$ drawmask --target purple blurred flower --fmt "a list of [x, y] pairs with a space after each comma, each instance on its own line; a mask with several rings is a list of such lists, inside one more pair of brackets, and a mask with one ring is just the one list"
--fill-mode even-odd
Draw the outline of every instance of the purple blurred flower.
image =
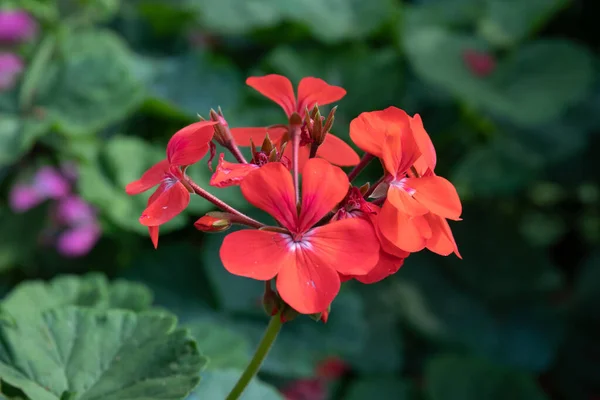
[[37, 31], [37, 23], [27, 12], [20, 10], [0, 10], [0, 41], [5, 42], [19, 42], [28, 40], [34, 37]]
[[99, 227], [96, 223], [90, 223], [72, 228], [64, 232], [58, 237], [57, 244], [57, 248], [58, 252], [67, 257], [78, 257], [87, 254], [94, 246], [101, 236], [101, 231]]
[[69, 192], [69, 183], [65, 177], [60, 172], [54, 168], [49, 166], [42, 166], [37, 172], [34, 177], [33, 184], [32, 184], [41, 195], [47, 198], [57, 199], [66, 196]]
[[24, 212], [38, 205], [44, 201], [45, 197], [40, 195], [34, 187], [27, 185], [22, 184], [18, 184], [13, 187], [9, 195], [9, 203], [12, 210], [16, 212]]
[[8, 89], [12, 87], [15, 82], [17, 77], [22, 71], [24, 67], [23, 63], [20, 58], [16, 55], [12, 53], [0, 53], [0, 91]]
[[60, 222], [60, 223], [71, 226], [76, 226], [87, 225], [95, 222], [96, 218], [95, 209], [87, 203], [77, 196], [72, 195], [61, 199], [57, 208], [57, 216]]

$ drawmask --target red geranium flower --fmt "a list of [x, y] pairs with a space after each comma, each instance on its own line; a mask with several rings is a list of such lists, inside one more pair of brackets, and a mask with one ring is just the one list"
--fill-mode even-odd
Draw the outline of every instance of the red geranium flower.
[[420, 116], [410, 117], [403, 111], [393, 106], [381, 111], [363, 113], [350, 123], [350, 133], [352, 140], [362, 149], [381, 158], [389, 176], [384, 184], [388, 185], [387, 196], [378, 218], [378, 228], [383, 236], [400, 249], [411, 252], [419, 251], [425, 247], [441, 255], [447, 255], [454, 252], [460, 257], [454, 240], [446, 219], [460, 220], [462, 208], [458, 195], [453, 185], [445, 179], [432, 173], [436, 162], [435, 150], [423, 126]]
[[139, 220], [142, 225], [148, 226], [151, 238], [156, 248], [158, 240], [158, 226], [172, 219], [186, 208], [190, 200], [190, 193], [182, 182], [184, 174], [181, 168], [195, 163], [205, 156], [209, 149], [209, 143], [212, 138], [214, 121], [202, 121], [190, 125], [176, 132], [168, 143], [166, 152], [167, 158], [155, 164], [146, 171], [139, 180], [129, 183], [126, 187], [127, 194], [134, 195], [144, 192], [157, 185], [159, 186], [149, 199], [147, 207], [142, 213]]
[[291, 173], [280, 163], [269, 163], [247, 175], [241, 184], [241, 191], [248, 202], [272, 215], [282, 227], [271, 230], [241, 230], [225, 236], [220, 252], [221, 259], [226, 269], [233, 274], [264, 281], [277, 277], [276, 286], [282, 299], [300, 313], [309, 314], [321, 312], [327, 308], [339, 291], [340, 279], [338, 274], [359, 275], [368, 273], [376, 264], [379, 254], [379, 244], [368, 221], [360, 219], [347, 219], [316, 226], [346, 195], [349, 184], [346, 174], [340, 169], [321, 159], [309, 159], [303, 170], [301, 209], [299, 213], [295, 200], [295, 194]]
[[[273, 74], [260, 77], [251, 77], [247, 79], [246, 83], [263, 95], [280, 105], [288, 118], [295, 113], [304, 118], [305, 108], [312, 109], [316, 103], [320, 106], [330, 104], [341, 99], [347, 93], [343, 88], [331, 85], [320, 79], [312, 77], [306, 77], [301, 80], [298, 87], [298, 97], [295, 95], [292, 84], [289, 79], [280, 75]], [[360, 161], [359, 157], [349, 145], [335, 136], [328, 133], [317, 151], [317, 156], [323, 158], [336, 165], [343, 166], [354, 166]], [[260, 143], [267, 132], [267, 127], [255, 127], [251, 128], [232, 128], [231, 133], [239, 146], [250, 146], [252, 140], [256, 143]], [[300, 167], [308, 159], [311, 140], [303, 135], [300, 148], [299, 161]], [[268, 130], [269, 135], [275, 143], [280, 144], [287, 135], [287, 128], [274, 128]], [[284, 154], [291, 159], [291, 146], [288, 145]]]

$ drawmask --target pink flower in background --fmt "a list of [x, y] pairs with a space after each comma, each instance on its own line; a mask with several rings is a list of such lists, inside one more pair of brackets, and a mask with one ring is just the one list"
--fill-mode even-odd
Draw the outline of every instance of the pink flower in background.
[[16, 184], [12, 189], [9, 195], [9, 202], [12, 210], [16, 212], [24, 212], [40, 204], [47, 199], [57, 199], [65, 196], [69, 193], [70, 187], [69, 183], [55, 168], [48, 166], [44, 166], [39, 169], [34, 176], [31, 184], [20, 183]]
[[302, 379], [294, 381], [283, 389], [281, 392], [285, 400], [326, 400], [327, 394], [324, 382], [318, 378], [310, 378], [308, 379]]
[[0, 53], [0, 91], [10, 89], [14, 84], [17, 78], [20, 74], [24, 68], [23, 63], [20, 58], [16, 55], [12, 53]]
[[34, 37], [37, 31], [37, 23], [27, 12], [20, 10], [0, 10], [0, 42], [19, 42], [28, 40]]
[[57, 207], [57, 216], [60, 223], [71, 226], [76, 225], [88, 225], [95, 222], [96, 220], [95, 210], [87, 203], [79, 197], [74, 195], [70, 195], [60, 200]]
[[56, 245], [58, 252], [67, 257], [77, 257], [85, 255], [91, 251], [101, 236], [101, 230], [95, 221], [92, 223], [83, 225], [78, 227], [72, 228], [62, 233], [58, 238]]
[[463, 51], [463, 59], [465, 63], [469, 69], [475, 76], [480, 77], [485, 77], [491, 74], [495, 70], [496, 66], [496, 61], [492, 54], [485, 52], [470, 49]]
[[31, 186], [22, 184], [17, 184], [11, 189], [9, 196], [9, 204], [11, 209], [15, 212], [19, 213], [24, 212], [38, 205], [46, 199], [39, 194], [35, 188]]

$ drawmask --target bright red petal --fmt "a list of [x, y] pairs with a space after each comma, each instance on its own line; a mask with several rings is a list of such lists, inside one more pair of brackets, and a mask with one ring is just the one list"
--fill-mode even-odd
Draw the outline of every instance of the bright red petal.
[[319, 147], [317, 151], [317, 156], [326, 160], [335, 165], [342, 166], [353, 166], [359, 163], [360, 158], [350, 145], [349, 145], [341, 139], [333, 135], [328, 133], [325, 138], [324, 142]]
[[416, 142], [410, 130], [406, 130], [398, 133], [398, 132], [386, 135], [385, 140], [382, 157], [386, 170], [395, 177], [399, 178], [403, 176], [421, 155]]
[[280, 140], [283, 135], [287, 132], [286, 128], [279, 127], [267, 129], [266, 127], [245, 127], [241, 128], [233, 128], [230, 130], [234, 139], [239, 146], [250, 146], [252, 141], [256, 146], [260, 146], [268, 132], [270, 139], [274, 142]]
[[187, 189], [178, 181], [173, 182], [169, 181], [161, 183], [156, 193], [160, 193], [148, 206], [143, 212], [139, 220], [142, 225], [149, 226], [157, 226], [169, 221], [182, 212], [188, 206], [190, 199], [190, 195]]
[[200, 121], [185, 127], [174, 134], [167, 145], [167, 158], [171, 165], [178, 166], [192, 165], [204, 157], [208, 151], [208, 147], [209, 143], [212, 139], [214, 131], [213, 125], [218, 121]]
[[212, 186], [221, 188], [236, 185], [240, 185], [244, 178], [251, 172], [259, 168], [259, 166], [252, 164], [248, 164], [232, 163], [224, 160], [224, 155], [222, 152], [215, 172], [212, 176], [209, 183]]
[[343, 275], [363, 275], [371, 271], [377, 262], [379, 257], [380, 245], [372, 226], [368, 220], [360, 218], [349, 218], [329, 223], [311, 230], [306, 235], [304, 240], [309, 243], [315, 258], [319, 260], [320, 264], [334, 269]]
[[411, 217], [404, 213], [398, 212], [387, 200], [383, 206], [379, 215], [377, 226], [381, 234], [395, 246], [402, 250], [409, 252], [416, 252], [422, 250], [425, 246], [427, 241], [432, 235], [431, 229], [427, 221], [424, 216]]
[[434, 170], [437, 162], [436, 156], [436, 152], [431, 139], [424, 128], [421, 118], [419, 114], [415, 114], [415, 116], [410, 119], [410, 124], [413, 135], [420, 151], [422, 155], [422, 158], [427, 168]]
[[381, 209], [375, 205], [369, 203], [369, 207], [377, 213], [373, 214], [369, 214], [368, 216], [373, 226], [381, 246], [381, 250], [391, 255], [401, 259], [407, 258], [411, 254], [408, 252], [400, 249], [390, 242], [386, 237], [381, 234], [380, 229], [378, 229], [378, 216], [381, 211]]
[[287, 243], [291, 238], [287, 235], [270, 231], [250, 230], [242, 230], [228, 234], [224, 239], [220, 249], [220, 254], [221, 260], [226, 270], [235, 275], [252, 278], [258, 280], [268, 280], [274, 278], [280, 269], [289, 264], [295, 265], [295, 256], [294, 252], [289, 250]]
[[429, 213], [426, 217], [432, 229], [432, 237], [427, 240], [426, 247], [431, 251], [438, 254], [446, 256], [455, 253], [458, 257], [462, 259], [462, 257], [459, 252], [448, 222], [443, 218]]
[[250, 77], [246, 80], [246, 84], [256, 90], [263, 95], [280, 105], [284, 110], [288, 118], [296, 109], [296, 99], [292, 85], [288, 78], [280, 75], [272, 74], [260, 77]]
[[375, 266], [372, 271], [365, 275], [360, 275], [354, 276], [355, 279], [364, 284], [370, 284], [378, 282], [391, 275], [396, 273], [404, 263], [404, 258], [399, 258], [385, 252], [381, 249], [378, 262]]
[[290, 172], [279, 162], [269, 163], [247, 175], [240, 185], [242, 193], [248, 202], [271, 215], [283, 226], [290, 230], [295, 230], [297, 222], [297, 212], [295, 202], [295, 195], [293, 183]]
[[346, 174], [338, 167], [332, 165], [323, 159], [314, 158], [307, 161], [302, 172], [302, 205], [299, 220], [298, 228], [299, 232], [304, 232], [309, 229], [334, 208], [337, 204], [343, 200], [347, 193], [349, 188], [349, 182]]
[[410, 216], [418, 216], [427, 214], [429, 212], [428, 208], [417, 201], [417, 200], [407, 193], [405, 189], [392, 185], [390, 185], [387, 195], [387, 201], [393, 205], [399, 212], [406, 214]]
[[[303, 171], [304, 167], [309, 159], [310, 153], [310, 146], [300, 146], [298, 154], [298, 167], [299, 171]], [[284, 151], [283, 156], [290, 160], [290, 164], [291, 166], [292, 154], [292, 145], [289, 141], [286, 146]]]
[[139, 180], [134, 181], [128, 184], [125, 189], [127, 194], [131, 195], [135, 195], [143, 192], [161, 183], [169, 169], [169, 162], [165, 159], [155, 164], [146, 171]]
[[277, 276], [276, 286], [279, 294], [283, 300], [298, 312], [304, 314], [318, 313], [327, 308], [338, 293], [341, 285], [338, 273], [329, 265], [321, 264], [320, 258], [316, 257], [316, 253], [309, 250], [305, 250], [297, 246], [295, 257], [280, 264], [281, 268]]
[[389, 107], [384, 110], [371, 112], [365, 112], [361, 114], [350, 123], [350, 136], [353, 142], [360, 148], [365, 151], [378, 157], [382, 156], [385, 139], [387, 133], [398, 133], [410, 130], [410, 124], [409, 117], [404, 111], [394, 107]]
[[338, 86], [330, 85], [322, 79], [311, 77], [306, 77], [300, 81], [298, 89], [298, 106], [297, 111], [301, 116], [305, 108], [312, 109], [316, 103], [320, 106], [329, 104], [339, 100], [345, 96], [346, 90]]
[[449, 181], [439, 176], [428, 176], [420, 178], [409, 178], [405, 180], [407, 186], [415, 190], [413, 197], [431, 212], [442, 217], [455, 220], [459, 220], [462, 209], [461, 203], [455, 188]]
[[155, 249], [157, 249], [158, 245], [159, 233], [159, 226], [149, 226], [148, 229], [151, 240]]

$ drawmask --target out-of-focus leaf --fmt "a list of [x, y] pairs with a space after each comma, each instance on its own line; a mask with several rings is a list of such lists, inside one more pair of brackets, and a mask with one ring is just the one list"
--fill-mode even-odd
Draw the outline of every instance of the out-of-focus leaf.
[[396, 377], [378, 377], [376, 378], [362, 378], [352, 382], [346, 392], [343, 400], [362, 400], [370, 398], [381, 400], [408, 400], [413, 398], [413, 389], [411, 384]]
[[88, 30], [69, 32], [59, 38], [57, 60], [49, 66], [46, 72], [48, 78], [41, 87], [37, 104], [44, 108], [50, 119], [54, 121], [60, 130], [71, 135], [89, 135], [124, 117], [143, 101], [144, 93], [141, 83], [134, 74], [132, 55], [119, 37], [107, 31]]
[[176, 318], [166, 313], [150, 312], [138, 313], [122, 310], [96, 310], [72, 307], [47, 311], [31, 319], [16, 319], [15, 323], [0, 325], [0, 336], [4, 345], [0, 350], [0, 374], [3, 380], [23, 391], [28, 397], [41, 400], [80, 399], [180, 399], [187, 395], [199, 381], [198, 374], [206, 361], [199, 353], [194, 342], [184, 330], [176, 329]]
[[[134, 196], [130, 196], [125, 193], [126, 184], [140, 178], [146, 169], [165, 157], [160, 149], [138, 138], [121, 136], [115, 136], [106, 143], [93, 162], [84, 164], [79, 171], [80, 176], [78, 183], [81, 195], [88, 201], [94, 205], [113, 223], [124, 229], [142, 234], [148, 234], [147, 228], [138, 222], [138, 218], [147, 205], [147, 200], [153, 191], [153, 188], [145, 193]], [[162, 233], [169, 232], [182, 226], [185, 222], [185, 215], [179, 215], [168, 223], [160, 227]]]
[[519, 125], [530, 126], [550, 121], [558, 117], [570, 106], [583, 98], [593, 79], [592, 56], [586, 49], [574, 43], [562, 40], [538, 40], [522, 46], [513, 54], [499, 61], [498, 66], [487, 78], [478, 77], [470, 71], [464, 59], [464, 53], [469, 50], [489, 51], [485, 42], [474, 37], [458, 34], [437, 27], [423, 27], [405, 32], [403, 40], [409, 59], [416, 73], [424, 80], [453, 94], [463, 101], [475, 107], [508, 119]]
[[36, 140], [47, 132], [50, 127], [49, 121], [45, 119], [29, 118], [19, 118], [17, 115], [0, 113], [0, 166], [10, 165], [16, 161], [33, 146]]
[[215, 322], [205, 321], [196, 321], [186, 325], [196, 340], [199, 349], [204, 356], [209, 357], [208, 370], [212, 371], [224, 369], [234, 368], [243, 370], [249, 362], [251, 357], [251, 351], [248, 341], [239, 333]]
[[[225, 369], [221, 370], [208, 370], [202, 373], [202, 382], [186, 400], [192, 400], [225, 399], [241, 375], [244, 370], [230, 369]], [[275, 388], [261, 381], [257, 378], [253, 378], [240, 398], [242, 400], [283, 400], [283, 398]]]
[[474, 358], [455, 356], [439, 356], [432, 359], [425, 369], [426, 393], [428, 400], [477, 400], [482, 399], [499, 400], [508, 398], [518, 400], [543, 400], [547, 398], [530, 376], [516, 371], [495, 365], [485, 361]]
[[441, 345], [460, 350], [468, 350], [474, 354], [494, 360], [499, 363], [537, 372], [545, 370], [554, 359], [558, 344], [561, 338], [562, 328], [556, 314], [543, 308], [528, 304], [520, 304], [509, 310], [495, 311], [485, 306], [481, 301], [450, 281], [436, 266], [421, 255], [412, 255], [399, 274], [394, 277], [393, 284], [386, 294], [392, 310], [398, 310], [407, 323], [422, 335]]

